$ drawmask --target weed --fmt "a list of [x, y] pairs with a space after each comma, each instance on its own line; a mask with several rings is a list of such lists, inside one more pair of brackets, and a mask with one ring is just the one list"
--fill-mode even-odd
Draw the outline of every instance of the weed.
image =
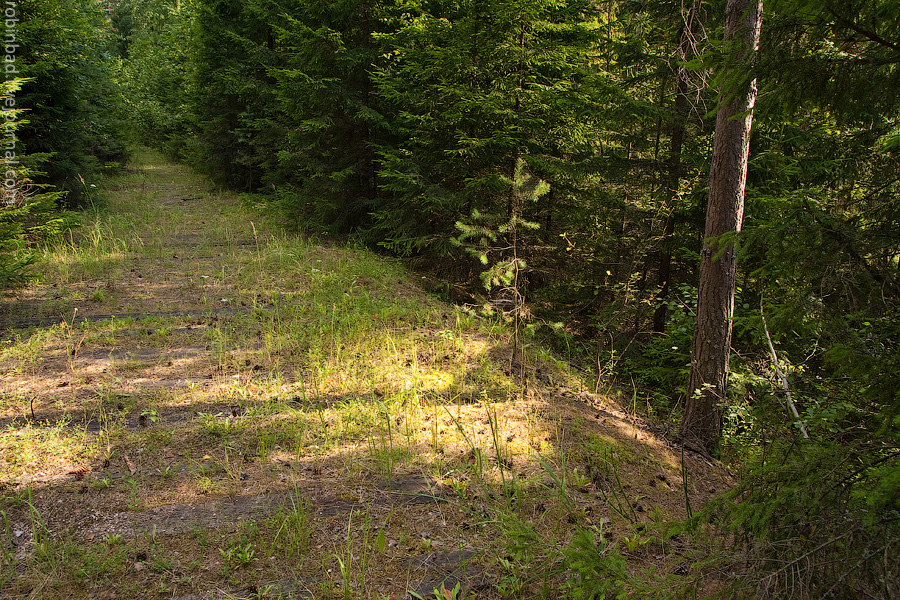
[[468, 497], [470, 492], [470, 485], [468, 481], [464, 479], [449, 476], [444, 479], [444, 483], [454, 490], [456, 494], [461, 501], [465, 501]]
[[175, 567], [175, 563], [171, 557], [164, 555], [161, 556], [157, 555], [150, 561], [150, 569], [155, 572], [158, 573], [173, 571]]
[[101, 478], [96, 478], [91, 481], [91, 485], [94, 489], [101, 490], [107, 489], [111, 487], [112, 483], [110, 477], [105, 477]]
[[230, 417], [223, 416], [223, 413], [207, 414], [200, 412], [196, 416], [202, 420], [201, 430], [204, 434], [214, 439], [224, 439], [237, 432], [241, 427], [237, 422], [233, 422]]
[[155, 524], [150, 530], [142, 529], [142, 535], [147, 541], [150, 546], [156, 545], [157, 541], [157, 528]]
[[563, 474], [560, 478], [556, 470], [539, 454], [537, 458], [541, 465], [554, 483], [553, 489], [556, 493], [560, 501], [561, 506], [565, 507], [567, 511], [571, 513], [575, 511], [575, 504], [569, 496], [567, 491], [565, 461], [565, 453], [561, 454], [562, 468], [558, 471]]
[[596, 488], [615, 512], [632, 523], [639, 521], [634, 506], [629, 498], [619, 476], [619, 466], [621, 462], [619, 455], [622, 450], [618, 448], [614, 449], [602, 436], [589, 435], [584, 444], [587, 467]]
[[10, 520], [5, 511], [0, 511], [0, 518], [2, 518], [2, 538], [0, 538], [0, 568], [0, 585], [7, 585], [10, 581], [2, 574], [9, 573], [11, 578], [14, 571], [13, 567], [13, 563], [15, 556], [15, 537]]
[[[381, 451], [377, 454], [380, 456], [384, 472], [388, 481], [393, 479], [395, 467], [395, 457], [391, 415], [389, 410], [383, 401], [378, 401], [377, 405], [379, 409], [379, 416], [383, 418], [383, 426], [379, 428]], [[386, 426], [387, 435], [385, 437], [385, 426]]]
[[577, 467], [576, 467], [568, 474], [567, 478], [571, 486], [577, 489], [584, 488], [590, 484], [591, 480], [583, 473], [579, 471]]
[[285, 505], [277, 512], [268, 518], [265, 523], [267, 531], [274, 531], [268, 549], [270, 555], [278, 554], [287, 559], [301, 555], [307, 550], [311, 536], [310, 515], [310, 504], [295, 493], [290, 499], [290, 503]]
[[257, 455], [262, 463], [266, 463], [268, 460], [268, 452], [269, 446], [265, 437], [261, 437], [257, 444]]
[[216, 489], [216, 485], [211, 478], [205, 475], [201, 474], [195, 479], [195, 484], [198, 494], [208, 494], [212, 492]]
[[635, 532], [631, 537], [623, 536], [622, 541], [629, 552], [634, 552], [645, 544], [649, 541], [648, 537], [641, 536]]
[[236, 448], [227, 443], [223, 445], [224, 455], [224, 470], [228, 475], [232, 482], [239, 483], [243, 478], [241, 454], [236, 449]]
[[495, 408], [488, 408], [487, 415], [491, 432], [491, 438], [496, 459], [501, 478], [502, 488], [504, 492], [504, 496], [508, 508], [512, 500], [517, 494], [517, 480], [513, 475], [507, 480], [506, 471], [508, 466], [511, 470], [512, 463], [511, 459], [507, 456], [505, 445], [501, 442], [500, 426]]
[[129, 479], [124, 483], [129, 490], [128, 508], [133, 511], [138, 511], [142, 510], [144, 502], [143, 501], [140, 487], [138, 482], [133, 479]]
[[140, 414], [139, 419], [139, 424], [142, 426], [154, 425], [160, 422], [160, 418], [159, 414], [156, 409], [152, 408], [148, 408], [143, 410]]
[[121, 534], [110, 533], [105, 535], [105, 540], [106, 544], [111, 546], [120, 544], [123, 542], [123, 538]]
[[352, 539], [353, 523], [355, 511], [351, 511], [348, 520], [346, 540], [340, 554], [334, 554], [333, 558], [337, 561], [341, 576], [341, 589], [343, 596], [346, 600], [352, 595], [354, 588], [358, 590], [361, 597], [367, 582], [367, 573], [374, 551], [383, 552], [386, 544], [382, 529], [372, 540], [372, 523], [370, 515], [366, 514], [360, 526], [360, 547], [359, 552], [356, 556], [356, 572], [354, 572], [354, 555]]
[[210, 544], [207, 531], [198, 527], [194, 527], [191, 532], [191, 536], [195, 542], [199, 547], [204, 549], [209, 547]]
[[455, 425], [458, 431], [463, 437], [469, 448], [468, 462], [472, 470], [472, 474], [475, 479], [480, 481], [483, 479], [484, 467], [484, 456], [482, 450], [475, 445], [465, 431], [459, 419], [453, 416], [445, 406], [445, 410]]
[[527, 581], [536, 577], [544, 569], [535, 563], [534, 549], [540, 548], [540, 538], [532, 524], [516, 518], [511, 515], [505, 515], [502, 519], [502, 528], [506, 537], [506, 556], [498, 558], [498, 562], [504, 573], [497, 584], [497, 591], [504, 597], [518, 598], [522, 597]]
[[336, 554], [333, 556], [338, 562], [341, 578], [342, 589], [344, 600], [349, 600], [352, 592], [352, 583], [351, 579], [353, 560], [353, 552], [351, 542], [351, 529], [353, 514], [351, 510], [347, 528], [346, 543], [340, 555]]
[[277, 592], [277, 587], [271, 584], [266, 584], [255, 589], [250, 595], [250, 600], [263, 600], [267, 598], [271, 598], [276, 597], [269, 594], [272, 592]]
[[252, 543], [248, 543], [229, 548], [220, 548], [219, 551], [226, 563], [235, 568], [248, 565], [252, 560], [255, 553]]
[[[458, 581], [453, 589], [449, 590], [444, 586], [442, 585], [438, 588], [434, 588], [432, 592], [435, 600], [462, 600], [461, 589], [461, 585]], [[418, 600], [424, 600], [424, 597], [415, 592], [411, 591], [408, 593]]]

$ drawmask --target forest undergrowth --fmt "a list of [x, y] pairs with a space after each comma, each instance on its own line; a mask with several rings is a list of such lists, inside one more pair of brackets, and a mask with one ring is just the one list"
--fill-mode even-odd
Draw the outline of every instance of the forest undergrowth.
[[429, 296], [400, 264], [351, 246], [327, 245], [285, 232], [260, 212], [188, 171], [144, 150], [119, 177], [106, 181], [81, 227], [43, 248], [33, 284], [3, 297], [2, 396], [0, 411], [0, 598], [382, 598], [412, 596], [448, 598], [601, 597], [686, 597], [716, 589], [726, 572], [694, 561], [698, 539], [683, 532], [683, 518], [733, 483], [726, 469], [657, 435], [659, 430], [613, 396], [593, 393], [595, 382], [513, 328], [501, 315], [454, 306]]

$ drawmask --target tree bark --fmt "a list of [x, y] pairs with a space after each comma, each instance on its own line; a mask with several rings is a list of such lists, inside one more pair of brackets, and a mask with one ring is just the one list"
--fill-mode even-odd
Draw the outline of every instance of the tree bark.
[[763, 8], [763, 0], [728, 0], [726, 8], [725, 41], [730, 50], [722, 77], [710, 175], [710, 187], [701, 260], [696, 324], [691, 357], [691, 368], [685, 409], [682, 421], [683, 440], [711, 453], [717, 449], [722, 434], [722, 409], [726, 396], [737, 268], [733, 239], [722, 235], [740, 232], [742, 223], [752, 114], [757, 95], [756, 80], [741, 84], [733, 83], [744, 79], [739, 76], [748, 69], [749, 59], [758, 46]]

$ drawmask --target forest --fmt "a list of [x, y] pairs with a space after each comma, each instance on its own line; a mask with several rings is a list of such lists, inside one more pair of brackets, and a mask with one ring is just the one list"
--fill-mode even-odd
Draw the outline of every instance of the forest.
[[679, 532], [716, 531], [710, 557], [726, 548], [747, 557], [738, 586], [726, 593], [753, 597], [764, 578], [773, 597], [882, 598], [900, 592], [900, 88], [900, 0], [20, 0], [6, 3], [5, 182], [0, 218], [0, 282], [8, 290], [27, 282], [42, 244], [65, 234], [96, 201], [95, 187], [126, 165], [135, 147], [151, 147], [199, 172], [302, 235], [365, 248], [405, 264], [440, 298], [510, 322], [520, 346], [546, 346], [594, 383], [594, 392], [619, 393], [668, 437], [734, 471], [737, 483], [703, 507], [694, 506]]

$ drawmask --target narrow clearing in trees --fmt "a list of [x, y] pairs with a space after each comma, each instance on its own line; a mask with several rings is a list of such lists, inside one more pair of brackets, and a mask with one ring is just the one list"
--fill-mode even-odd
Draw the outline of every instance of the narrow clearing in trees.
[[682, 541], [662, 534], [664, 521], [685, 516], [685, 494], [694, 508], [731, 483], [723, 469], [688, 451], [684, 455], [684, 484], [681, 450], [606, 397], [587, 392], [580, 375], [527, 338], [525, 356], [512, 358], [511, 330], [500, 318], [447, 305], [425, 295], [399, 265], [356, 248], [324, 247], [278, 230], [260, 209], [218, 192], [187, 170], [146, 152], [105, 190], [106, 203], [81, 229], [46, 251], [36, 283], [3, 297], [0, 425], [0, 598], [400, 598], [460, 584], [459, 596], [485, 598], [558, 596], [580, 581], [567, 567], [566, 550], [578, 528], [602, 532], [608, 553], [622, 553], [632, 571], [655, 565], [660, 576], [678, 577], [684, 587], [703, 585], [689, 567]]

